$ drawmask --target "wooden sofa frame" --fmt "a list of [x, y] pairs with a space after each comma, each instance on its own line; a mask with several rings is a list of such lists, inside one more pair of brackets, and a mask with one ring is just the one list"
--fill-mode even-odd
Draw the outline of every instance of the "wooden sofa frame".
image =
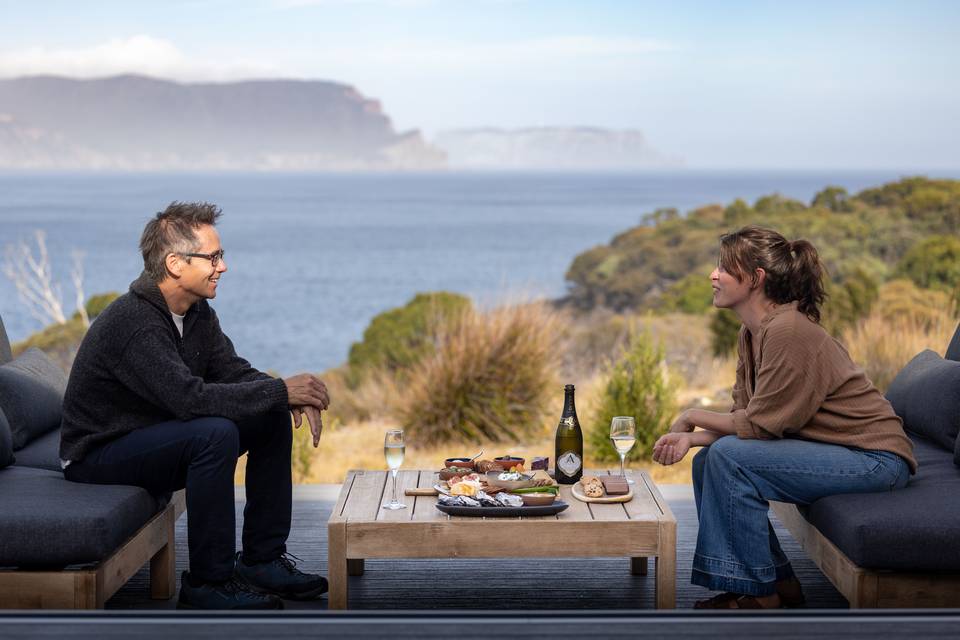
[[63, 571], [0, 570], [0, 608], [13, 609], [102, 609], [106, 601], [111, 597], [149, 560], [151, 597], [155, 599], [168, 599], [174, 596], [176, 584], [175, 522], [185, 509], [184, 491], [175, 492], [166, 507], [153, 517], [130, 538], [108, 557], [91, 567]]
[[915, 573], [898, 571], [875, 571], [859, 567], [817, 529], [805, 519], [794, 504], [770, 502], [772, 510], [822, 572], [849, 602], [851, 608], [911, 608], [960, 607], [960, 574]]

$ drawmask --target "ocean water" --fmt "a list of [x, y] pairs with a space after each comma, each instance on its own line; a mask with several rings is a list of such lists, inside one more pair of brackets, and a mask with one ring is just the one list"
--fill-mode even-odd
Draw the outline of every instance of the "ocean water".
[[[807, 201], [827, 184], [841, 185], [853, 192], [907, 175], [894, 172], [714, 172], [684, 171], [630, 174], [464, 173], [418, 174], [0, 174], [0, 248], [31, 237], [38, 228], [46, 233], [55, 279], [62, 284], [65, 308], [72, 312], [74, 295], [69, 275], [72, 251], [84, 253], [85, 294], [125, 290], [143, 267], [136, 243], [147, 219], [172, 201], [206, 200], [219, 204], [224, 212], [219, 228], [228, 266], [213, 304], [238, 351], [256, 366], [283, 374], [323, 370], [341, 363], [374, 314], [407, 302], [416, 292], [446, 290], [467, 294], [486, 306], [505, 299], [562, 296], [566, 290], [564, 274], [577, 253], [608, 240], [657, 207], [673, 206], [683, 211], [709, 203], [728, 203], [739, 196], [749, 201], [774, 192]], [[0, 314], [13, 341], [40, 328], [6, 277], [0, 276]]]

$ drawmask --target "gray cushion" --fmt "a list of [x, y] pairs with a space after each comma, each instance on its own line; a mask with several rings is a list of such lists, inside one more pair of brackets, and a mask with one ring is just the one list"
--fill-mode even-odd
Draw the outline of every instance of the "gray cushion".
[[959, 572], [960, 565], [960, 509], [955, 508], [960, 495], [960, 470], [952, 462], [953, 454], [924, 438], [911, 436], [920, 469], [904, 489], [880, 493], [835, 495], [815, 501], [806, 511], [805, 516], [814, 525], [855, 563], [863, 568], [940, 572]]
[[58, 472], [62, 472], [59, 457], [60, 429], [55, 429], [30, 442], [23, 448], [16, 452], [16, 465], [21, 466], [40, 468]]
[[0, 365], [4, 364], [12, 359], [11, 349], [8, 337], [3, 324], [2, 317], [0, 317]]
[[19, 450], [32, 440], [58, 427], [61, 421], [63, 395], [66, 387], [66, 377], [62, 370], [39, 349], [30, 348], [8, 364], [0, 365], [0, 406], [6, 415], [11, 427], [14, 451]]
[[11, 466], [0, 472], [0, 566], [61, 566], [99, 561], [107, 557], [149, 520], [160, 508], [160, 503], [141, 488], [122, 485], [98, 485], [69, 482], [59, 473], [27, 467]]
[[4, 468], [14, 462], [11, 430], [5, 415], [0, 407], [0, 469]]
[[945, 359], [956, 361], [960, 361], [960, 326], [959, 324], [948, 347], [945, 355]]
[[897, 415], [901, 417], [907, 430], [928, 438], [950, 452], [954, 450], [960, 424], [960, 362], [945, 360], [932, 350], [925, 350], [913, 358], [897, 375], [888, 388], [886, 395]]

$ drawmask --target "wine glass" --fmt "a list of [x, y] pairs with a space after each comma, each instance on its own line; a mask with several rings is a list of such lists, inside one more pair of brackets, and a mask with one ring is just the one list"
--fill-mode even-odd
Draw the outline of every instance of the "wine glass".
[[394, 429], [386, 431], [384, 443], [384, 452], [386, 463], [392, 476], [392, 481], [393, 485], [391, 501], [387, 504], [383, 505], [384, 509], [394, 510], [405, 509], [406, 505], [398, 501], [397, 494], [397, 473], [404, 460], [405, 446], [403, 430], [398, 429]]
[[636, 430], [634, 418], [631, 416], [617, 416], [612, 419], [610, 429], [610, 437], [620, 457], [621, 476], [625, 478], [630, 485], [635, 483], [632, 479], [626, 478], [624, 467], [624, 462], [626, 454], [630, 451], [635, 444], [636, 440]]

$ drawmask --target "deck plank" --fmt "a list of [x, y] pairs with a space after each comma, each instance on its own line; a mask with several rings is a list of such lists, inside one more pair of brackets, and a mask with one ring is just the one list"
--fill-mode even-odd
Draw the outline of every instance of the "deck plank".
[[[654, 608], [654, 571], [645, 576], [630, 574], [630, 562], [624, 558], [503, 559], [367, 560], [364, 576], [349, 577], [349, 607], [356, 610], [395, 609], [617, 609]], [[289, 551], [302, 559], [300, 566], [306, 570], [327, 573], [327, 520], [334, 508], [335, 496], [328, 499], [295, 499]], [[711, 595], [705, 589], [690, 584], [691, 562], [697, 534], [697, 519], [690, 489], [677, 486], [663, 492], [677, 522], [677, 608], [690, 608], [695, 600]], [[846, 608], [847, 603], [776, 520], [775, 530], [804, 587], [809, 608]], [[148, 570], [143, 569], [106, 603], [109, 609], [173, 609], [177, 600], [151, 601]], [[177, 522], [177, 573], [187, 568], [186, 515]], [[287, 602], [287, 609], [326, 609], [326, 598], [309, 603]], [[471, 576], [471, 586], [454, 590], [443, 576], [456, 576], [457, 584], [463, 586], [462, 576]], [[242, 523], [242, 500], [236, 506], [238, 523]], [[571, 509], [574, 503], [587, 506], [571, 498]], [[239, 549], [240, 533], [238, 525], [237, 542]]]

